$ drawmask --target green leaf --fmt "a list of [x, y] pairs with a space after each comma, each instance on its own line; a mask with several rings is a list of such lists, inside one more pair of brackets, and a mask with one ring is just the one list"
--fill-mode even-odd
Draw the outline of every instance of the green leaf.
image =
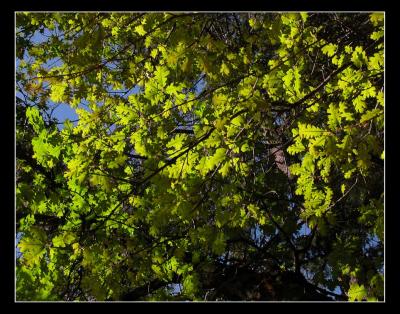
[[341, 118], [339, 108], [333, 104], [330, 104], [328, 110], [327, 109], [328, 115], [328, 125], [329, 125], [331, 129], [335, 129], [339, 126], [341, 122]]
[[64, 124], [64, 128], [69, 131], [72, 131], [73, 127], [73, 125], [71, 121], [67, 118], [66, 120], [65, 118]]
[[169, 74], [169, 70], [166, 67], [158, 66], [156, 67], [156, 71], [154, 72], [155, 76], [155, 78], [157, 81], [160, 87], [162, 87], [166, 86], [167, 79]]
[[52, 240], [53, 245], [56, 247], [65, 247], [65, 244], [63, 235], [57, 235], [59, 236], [55, 236]]
[[296, 140], [296, 142], [290, 146], [288, 147], [287, 152], [292, 155], [294, 155], [304, 151], [305, 149], [305, 147], [301, 141]]
[[221, 255], [225, 250], [226, 245], [226, 241], [224, 233], [220, 232], [219, 232], [214, 240], [212, 248], [213, 248], [213, 252], [218, 255]]
[[139, 25], [135, 27], [135, 32], [139, 34], [140, 36], [144, 36], [146, 33], [146, 32], [143, 25]]
[[230, 70], [227, 64], [223, 62], [221, 66], [221, 68], [220, 73], [226, 76], [228, 76], [230, 74]]
[[225, 159], [226, 155], [226, 149], [224, 148], [218, 148], [213, 156], [208, 159], [207, 163], [207, 167], [210, 169], [214, 168], [215, 166]]
[[192, 297], [195, 296], [199, 288], [199, 280], [197, 274], [190, 274], [185, 277], [183, 282], [183, 286], [185, 294]]
[[39, 110], [35, 107], [28, 107], [26, 110], [26, 116], [29, 122], [32, 126], [34, 129], [36, 133], [40, 133], [41, 131], [44, 127], [44, 122], [40, 114]]
[[305, 22], [306, 22], [308, 18], [308, 13], [306, 12], [300, 12], [300, 15], [304, 23]]
[[380, 109], [374, 109], [366, 112], [361, 116], [360, 123], [365, 123], [363, 122], [369, 121], [382, 114], [383, 114], [383, 111]]
[[373, 13], [370, 15], [370, 19], [374, 26], [376, 26], [382, 24], [383, 24], [384, 18], [384, 14], [382, 13]]
[[361, 301], [367, 297], [367, 291], [364, 285], [360, 285], [356, 283], [352, 283], [348, 292], [348, 296], [350, 301]]
[[231, 165], [230, 162], [225, 162], [220, 168], [218, 172], [223, 176], [221, 177], [226, 177], [228, 175], [229, 171]]
[[366, 107], [366, 104], [364, 98], [359, 96], [360, 97], [356, 97], [353, 102], [355, 110], [360, 113], [363, 113]]
[[18, 245], [21, 252], [24, 260], [28, 266], [38, 265], [46, 252], [45, 243], [46, 239], [46, 235], [44, 231], [38, 228], [31, 228], [31, 235], [27, 236], [23, 236]]
[[246, 152], [250, 150], [249, 144], [248, 143], [244, 143], [241, 147], [241, 149], [240, 147], [241, 152]]
[[356, 67], [360, 67], [364, 64], [367, 63], [367, 59], [366, 54], [362, 47], [358, 46], [359, 47], [356, 47], [352, 54], [352, 56], [351, 60], [354, 64]]
[[63, 83], [55, 83], [51, 85], [51, 89], [50, 98], [53, 102], [57, 103], [61, 103], [67, 101], [67, 97], [68, 97], [65, 93], [67, 89], [68, 85], [66, 82], [61, 82]]
[[324, 136], [325, 131], [321, 128], [308, 124], [299, 123], [298, 127], [299, 137], [308, 139], [322, 136], [323, 134]]
[[327, 56], [332, 57], [335, 53], [338, 47], [336, 44], [333, 44], [331, 43], [325, 46], [321, 49], [322, 53], [326, 54]]

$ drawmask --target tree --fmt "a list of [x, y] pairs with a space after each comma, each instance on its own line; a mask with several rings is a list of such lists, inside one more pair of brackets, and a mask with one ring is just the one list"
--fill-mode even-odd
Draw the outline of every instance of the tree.
[[[17, 300], [383, 300], [384, 227], [383, 222], [384, 127], [383, 14], [267, 13], [16, 13], [17, 97], [17, 170], [16, 208], [19, 257], [16, 266]], [[78, 114], [78, 121], [59, 121], [52, 112], [61, 103], [68, 104]]]

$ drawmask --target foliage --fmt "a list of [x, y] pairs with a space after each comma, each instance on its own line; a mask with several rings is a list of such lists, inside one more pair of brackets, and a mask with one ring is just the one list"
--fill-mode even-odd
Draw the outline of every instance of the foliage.
[[[16, 13], [17, 95], [17, 169], [16, 205], [20, 256], [17, 260], [17, 300], [383, 300], [383, 267], [384, 79], [383, 14], [262, 13]], [[59, 104], [67, 104], [76, 111], [78, 121], [58, 121], [52, 113]]]

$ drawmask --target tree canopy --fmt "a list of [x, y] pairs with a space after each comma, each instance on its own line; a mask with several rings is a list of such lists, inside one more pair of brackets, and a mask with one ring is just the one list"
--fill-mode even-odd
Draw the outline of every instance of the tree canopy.
[[[383, 13], [21, 13], [16, 14], [16, 219], [17, 228], [16, 300], [273, 300], [304, 300], [375, 301], [384, 299], [384, 19]], [[76, 111], [77, 120], [63, 119], [53, 114], [62, 103]]]

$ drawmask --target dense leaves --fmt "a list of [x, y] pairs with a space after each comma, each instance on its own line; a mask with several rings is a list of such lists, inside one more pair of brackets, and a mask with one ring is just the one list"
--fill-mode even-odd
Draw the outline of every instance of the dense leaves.
[[[17, 300], [383, 300], [384, 191], [384, 79], [383, 14], [274, 13], [262, 14], [229, 13], [207, 14], [184, 13], [16, 13], [17, 95], [17, 178], [16, 197], [18, 252], [17, 275]], [[62, 103], [75, 110], [78, 120], [60, 119], [53, 114]]]

